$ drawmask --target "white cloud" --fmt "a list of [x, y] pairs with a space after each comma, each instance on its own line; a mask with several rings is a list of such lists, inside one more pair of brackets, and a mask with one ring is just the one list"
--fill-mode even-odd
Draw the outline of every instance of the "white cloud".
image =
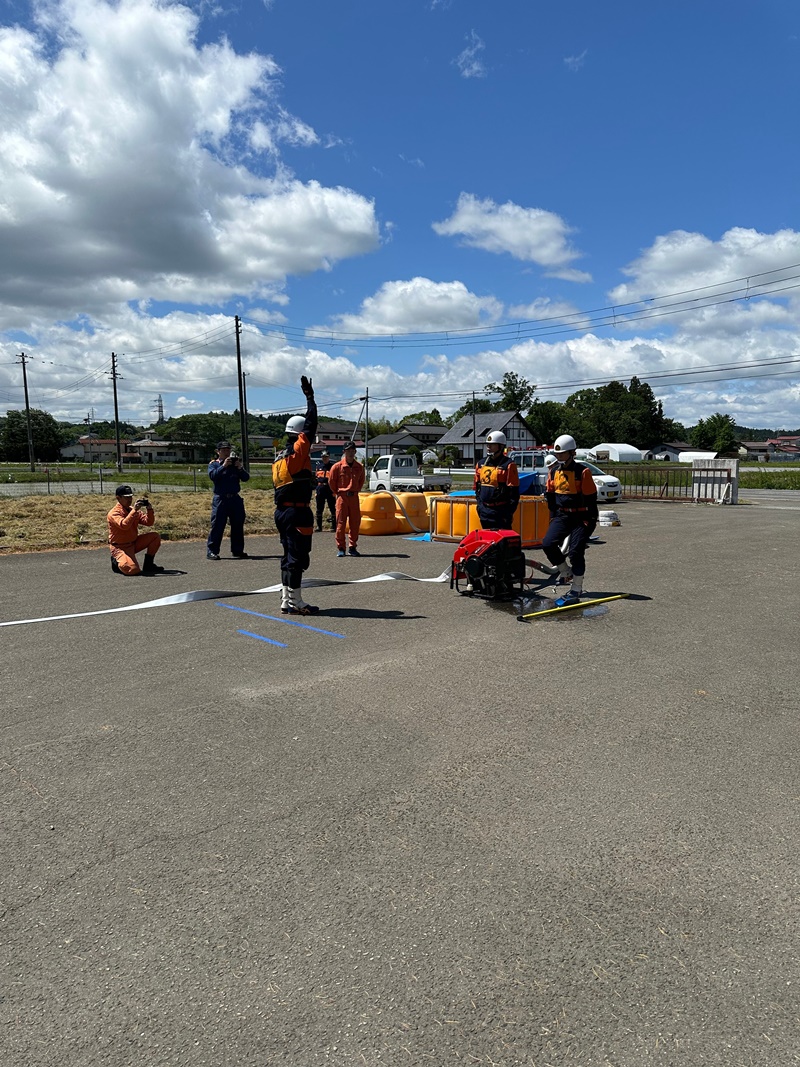
[[[614, 288], [609, 295], [614, 304], [640, 300], [706, 287], [706, 293], [714, 294], [713, 287], [725, 290], [732, 279], [742, 278], [751, 282], [751, 290], [754, 294], [761, 283], [780, 279], [798, 273], [798, 269], [782, 270], [800, 262], [800, 232], [787, 229], [771, 234], [764, 234], [752, 229], [737, 227], [726, 232], [717, 242], [702, 234], [677, 230], [656, 238], [652, 245], [622, 271], [630, 280]], [[758, 277], [765, 272], [771, 272], [768, 278]]]
[[481, 200], [471, 194], [462, 192], [453, 215], [442, 222], [433, 223], [434, 232], [442, 236], [462, 236], [466, 245], [494, 253], [506, 253], [521, 261], [536, 263], [545, 268], [547, 275], [571, 281], [589, 281], [591, 276], [569, 265], [582, 254], [570, 246], [568, 238], [573, 231], [558, 214], [538, 208], [525, 208], [511, 202], [500, 205], [489, 199]]
[[534, 320], [541, 322], [542, 326], [556, 325], [561, 322], [571, 327], [589, 327], [591, 319], [574, 305], [566, 301], [557, 301], [544, 297], [540, 297], [527, 304], [509, 306], [506, 311], [506, 318], [513, 320]]
[[584, 49], [579, 55], [570, 56], [564, 58], [564, 64], [571, 72], [576, 72], [582, 68], [585, 62], [585, 59], [588, 53], [588, 49]]
[[481, 54], [485, 48], [484, 42], [473, 29], [466, 39], [469, 43], [454, 61], [464, 78], [486, 78], [486, 68]]
[[36, 34], [20, 27], [0, 27], [0, 106], [6, 118], [0, 132], [0, 239], [4, 252], [0, 266], [0, 329], [54, 316], [101, 315], [121, 302], [145, 299], [213, 304], [239, 294], [277, 297], [288, 275], [326, 269], [335, 261], [375, 249], [379, 235], [372, 202], [351, 190], [299, 182], [283, 169], [264, 177], [265, 163], [274, 171], [280, 145], [311, 146], [320, 141], [311, 127], [286, 112], [275, 100], [278, 66], [269, 55], [237, 55], [227, 41], [199, 45], [197, 17], [188, 7], [145, 0], [124, 0], [113, 6], [100, 0], [75, 0], [45, 8]]
[[337, 316], [333, 328], [338, 332], [382, 336], [396, 334], [470, 329], [496, 321], [503, 307], [494, 297], [480, 297], [470, 292], [461, 281], [435, 282], [425, 277], [416, 277], [406, 281], [392, 281], [384, 283], [374, 295], [364, 300], [357, 314]]
[[[650, 381], [668, 416], [691, 424], [717, 410], [727, 411], [743, 425], [794, 429], [800, 426], [800, 386], [794, 377], [707, 382], [707, 366], [756, 358], [790, 359], [800, 351], [796, 318], [794, 328], [743, 322], [739, 334], [699, 333], [689, 327], [669, 337], [582, 335], [521, 340], [509, 346], [431, 344], [399, 353], [378, 349], [324, 350], [291, 344], [270, 323], [262, 322], [265, 332], [245, 320], [241, 342], [251, 409], [269, 411], [302, 410], [299, 375], [311, 374], [321, 404], [336, 414], [352, 411], [351, 400], [370, 388], [372, 415], [397, 418], [411, 410], [435, 406], [445, 415], [462, 405], [465, 394], [514, 371], [540, 387], [539, 398], [563, 400], [588, 380], [635, 375]], [[93, 406], [97, 419], [114, 417], [109, 372], [111, 350], [119, 353], [121, 419], [149, 425], [155, 399], [162, 393], [168, 415], [185, 411], [234, 410], [238, 402], [233, 324], [229, 316], [176, 311], [157, 320], [125, 306], [103, 326], [78, 331], [57, 323], [42, 331], [36, 344], [0, 340], [0, 394], [7, 407], [23, 407], [21, 372], [13, 357], [22, 349], [32, 356], [27, 375], [32, 405], [50, 411], [56, 418], [75, 421]], [[501, 306], [471, 294], [461, 282], [435, 283], [425, 278], [383, 286], [356, 314], [335, 327], [384, 335], [424, 328], [443, 332], [489, 322]], [[698, 368], [704, 373], [677, 386], [655, 374], [686, 368]], [[525, 306], [537, 317], [559, 306], [538, 304]], [[546, 388], [548, 383], [564, 383], [556, 390]]]

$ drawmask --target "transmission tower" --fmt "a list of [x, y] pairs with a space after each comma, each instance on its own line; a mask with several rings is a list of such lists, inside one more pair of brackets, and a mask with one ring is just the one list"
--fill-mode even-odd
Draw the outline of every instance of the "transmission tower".
[[152, 404], [153, 408], [157, 410], [157, 416], [156, 425], [162, 425], [165, 421], [162, 395], [159, 393], [157, 400]]

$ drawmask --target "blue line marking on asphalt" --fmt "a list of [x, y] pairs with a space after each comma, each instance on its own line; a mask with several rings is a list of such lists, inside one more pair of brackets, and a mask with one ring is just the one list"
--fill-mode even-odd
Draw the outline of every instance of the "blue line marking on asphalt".
[[289, 647], [284, 643], [279, 642], [258, 634], [245, 630], [238, 630], [237, 632], [243, 635], [252, 637], [275, 646], [283, 648]]
[[270, 620], [275, 621], [302, 628], [321, 634], [343, 639], [347, 636], [341, 634], [329, 631], [298, 622], [293, 619], [280, 616], [273, 616], [257, 612], [237, 606], [224, 603], [220, 601], [216, 601], [216, 605], [226, 608]]

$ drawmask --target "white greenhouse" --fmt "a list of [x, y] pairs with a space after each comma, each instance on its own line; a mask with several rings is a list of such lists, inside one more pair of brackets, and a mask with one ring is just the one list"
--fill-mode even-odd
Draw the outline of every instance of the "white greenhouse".
[[597, 462], [601, 462], [605, 459], [612, 462], [631, 463], [638, 463], [643, 461], [643, 452], [636, 447], [623, 443], [602, 443], [593, 447], [587, 456], [591, 461], [595, 456]]

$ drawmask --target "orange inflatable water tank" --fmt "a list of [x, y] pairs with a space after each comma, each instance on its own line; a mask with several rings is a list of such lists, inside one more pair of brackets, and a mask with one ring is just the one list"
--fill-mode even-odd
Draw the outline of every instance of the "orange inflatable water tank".
[[368, 536], [376, 536], [392, 534], [399, 532], [397, 519], [395, 513], [395, 501], [388, 493], [383, 492], [379, 493], [360, 493], [359, 495], [362, 518], [361, 523], [361, 533]]
[[[430, 504], [434, 511], [432, 540], [459, 541], [469, 533], [481, 529], [474, 497], [444, 497]], [[525, 496], [520, 498], [519, 505], [514, 515], [511, 529], [520, 534], [523, 547], [535, 547], [540, 545], [549, 524], [549, 513], [545, 499]]]
[[425, 496], [421, 493], [396, 493], [395, 514], [399, 532], [404, 533], [421, 532], [427, 532], [429, 527], [428, 508]]

